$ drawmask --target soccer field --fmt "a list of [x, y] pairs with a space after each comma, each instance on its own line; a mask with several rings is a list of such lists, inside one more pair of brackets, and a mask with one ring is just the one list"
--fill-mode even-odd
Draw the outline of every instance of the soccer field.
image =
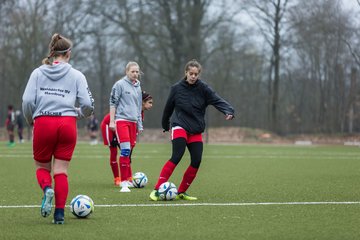
[[[139, 143], [134, 150], [132, 172], [141, 171], [146, 173], [150, 182], [144, 189], [133, 189], [131, 193], [120, 193], [118, 188], [114, 186], [109, 163], [109, 156], [107, 147], [100, 145], [91, 146], [87, 143], [78, 143], [70, 166], [69, 177], [70, 190], [67, 204], [78, 194], [87, 194], [95, 201], [95, 210], [89, 219], [76, 219], [66, 207], [64, 225], [51, 225], [52, 215], [47, 219], [40, 216], [41, 191], [36, 182], [31, 143], [19, 144], [12, 148], [7, 147], [5, 142], [0, 142], [0, 174], [1, 178], [0, 193], [0, 239], [183, 239], [247, 239], [252, 240], [259, 239], [337, 239], [360, 239], [360, 148], [352, 146], [286, 146], [264, 145], [205, 145], [203, 160], [197, 177], [188, 192], [197, 197], [199, 201], [189, 202], [180, 200], [164, 202], [151, 202], [148, 197], [163, 165], [170, 155], [171, 144], [153, 144]], [[185, 169], [190, 162], [187, 153], [170, 180], [178, 186]]]

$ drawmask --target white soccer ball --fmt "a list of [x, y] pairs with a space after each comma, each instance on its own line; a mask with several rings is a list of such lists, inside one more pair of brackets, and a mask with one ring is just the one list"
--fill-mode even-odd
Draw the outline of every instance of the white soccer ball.
[[72, 199], [70, 205], [70, 210], [72, 213], [74, 215], [79, 218], [85, 218], [89, 216], [94, 210], [94, 203], [92, 199], [89, 196], [85, 195], [78, 195]]
[[148, 182], [148, 179], [146, 175], [142, 172], [136, 172], [134, 175], [133, 173], [132, 180], [134, 187], [138, 188], [142, 188], [146, 186]]
[[170, 182], [166, 182], [162, 184], [161, 184], [158, 190], [158, 192], [160, 200], [171, 200], [175, 199], [178, 193], [177, 189], [175, 184]]

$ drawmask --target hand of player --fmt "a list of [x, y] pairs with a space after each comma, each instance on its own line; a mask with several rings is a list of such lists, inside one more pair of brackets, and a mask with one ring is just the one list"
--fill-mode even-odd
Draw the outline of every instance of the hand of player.
[[225, 119], [228, 120], [232, 120], [234, 117], [234, 115], [228, 114], [226, 114]]
[[76, 107], [75, 106], [75, 110], [77, 114], [77, 119], [81, 119], [83, 116], [80, 108]]
[[114, 130], [115, 132], [116, 128], [115, 122], [111, 122], [110, 120], [109, 127], [113, 132]]

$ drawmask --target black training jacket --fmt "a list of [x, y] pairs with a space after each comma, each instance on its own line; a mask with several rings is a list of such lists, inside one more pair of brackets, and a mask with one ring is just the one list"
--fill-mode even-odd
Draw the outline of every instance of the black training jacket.
[[185, 129], [188, 133], [195, 134], [204, 132], [205, 128], [205, 120], [204, 118], [207, 106], [212, 105], [218, 110], [224, 114], [229, 114], [234, 115], [234, 108], [226, 101], [222, 98], [204, 82], [198, 79], [196, 83], [192, 85], [188, 84], [184, 78], [172, 86], [164, 110], [162, 118], [162, 127], [165, 131], [169, 131], [170, 127], [179, 126]]

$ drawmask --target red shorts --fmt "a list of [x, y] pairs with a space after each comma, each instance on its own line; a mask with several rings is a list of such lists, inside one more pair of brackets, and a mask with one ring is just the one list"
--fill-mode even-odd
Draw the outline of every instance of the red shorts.
[[43, 116], [35, 118], [34, 122], [33, 135], [33, 150], [34, 160], [45, 163], [51, 161], [53, 157], [57, 159], [69, 161], [71, 160], [75, 147], [77, 139], [77, 134], [76, 117], [65, 117]]
[[131, 142], [130, 143], [132, 149], [136, 144], [137, 130], [137, 124], [138, 123], [129, 121], [123, 120], [117, 120], [116, 123], [116, 130], [117, 138], [119, 143], [127, 142]]
[[201, 133], [197, 134], [191, 134], [186, 132], [186, 130], [178, 126], [171, 128], [171, 140], [178, 138], [184, 138], [186, 139], [186, 143], [199, 142], [203, 142], [202, 138], [202, 134]]

